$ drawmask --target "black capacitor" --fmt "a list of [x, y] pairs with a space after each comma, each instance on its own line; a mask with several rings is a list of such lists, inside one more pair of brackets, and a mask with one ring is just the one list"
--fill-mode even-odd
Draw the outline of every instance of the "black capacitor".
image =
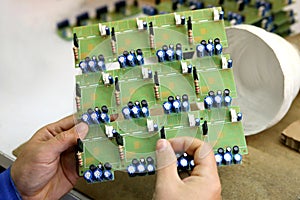
[[146, 30], [147, 30], [147, 22], [144, 21], [143, 24], [143, 29]]
[[87, 111], [87, 112], [89, 115], [93, 113], [94, 112], [92, 108], [89, 108]]
[[112, 76], [108, 76], [109, 84], [111, 84], [111, 86], [114, 82], [114, 80]]
[[146, 158], [147, 163], [150, 164], [154, 164], [154, 161], [152, 157], [150, 156]]
[[162, 48], [162, 50], [166, 52], [168, 50], [168, 46], [167, 45], [163, 45]]
[[107, 170], [111, 170], [112, 169], [112, 165], [110, 163], [106, 162], [104, 165], [104, 168]]
[[219, 5], [223, 5], [224, 4], [224, 0], [219, 0]]
[[243, 11], [245, 6], [245, 4], [243, 0], [239, 0], [241, 1], [238, 1], [238, 9], [239, 11]]
[[125, 50], [123, 53], [123, 54], [127, 59], [127, 57], [129, 54], [129, 52]]
[[203, 135], [207, 135], [208, 133], [208, 128], [207, 121], [204, 121], [203, 125], [202, 123], [202, 129]]
[[182, 101], [188, 101], [188, 95], [187, 94], [183, 94], [182, 97]]
[[215, 45], [220, 44], [220, 39], [219, 38], [215, 38], [214, 41], [214, 45], [217, 46]]
[[222, 155], [224, 155], [225, 152], [223, 148], [221, 147], [219, 148], [218, 148], [217, 152]]
[[192, 30], [192, 21], [190, 16], [188, 17], [187, 26], [188, 30]]
[[222, 95], [222, 91], [221, 90], [217, 90], [216, 95]]
[[174, 45], [173, 44], [169, 44], [169, 49], [175, 50], [174, 49]]
[[185, 16], [181, 16], [181, 25], [185, 25]]
[[142, 57], [143, 53], [141, 49], [137, 49], [136, 52], [137, 55], [141, 55]]
[[94, 172], [97, 168], [94, 164], [91, 164], [89, 167], [90, 170]]
[[177, 43], [176, 46], [176, 50], [181, 50], [182, 48], [182, 47], [181, 43]]
[[225, 89], [223, 92], [223, 96], [229, 96], [230, 94], [230, 90], [229, 89]]
[[173, 96], [169, 96], [168, 99], [168, 101], [172, 104], [174, 101], [174, 97]]
[[212, 97], [216, 95], [215, 94], [214, 91], [210, 91], [209, 90], [208, 95]]
[[140, 102], [139, 101], [135, 101], [135, 106], [139, 108], [141, 107]]
[[175, 98], [176, 100], [181, 101], [181, 97], [178, 95], [176, 95]]
[[213, 40], [211, 39], [209, 39], [208, 42], [208, 44], [213, 44]]
[[108, 109], [106, 105], [103, 105], [101, 108], [102, 113], [108, 113]]
[[85, 60], [87, 62], [91, 60], [90, 57], [86, 57]]
[[141, 102], [141, 106], [144, 107], [148, 107], [148, 104], [146, 100], [142, 100]]
[[178, 7], [177, 4], [178, 2], [176, 1], [172, 1], [172, 10], [175, 11], [176, 11]]
[[231, 149], [232, 151], [231, 147], [227, 146], [229, 147], [226, 147], [226, 152], [227, 152], [231, 153]]
[[104, 63], [105, 59], [104, 57], [101, 53], [98, 57], [99, 62], [100, 61], [103, 61]]
[[101, 109], [100, 111], [99, 107], [95, 107], [94, 110], [99, 116], [101, 113]]
[[134, 105], [132, 101], [129, 101], [127, 105], [130, 109], [132, 109]]
[[110, 31], [109, 27], [107, 27], [105, 28], [106, 34], [106, 35], [110, 35]]
[[144, 165], [146, 165], [147, 164], [145, 158], [141, 157], [140, 159], [140, 163]]
[[135, 58], [136, 56], [136, 54], [134, 49], [132, 49], [131, 51], [130, 49], [130, 54], [134, 56]]
[[62, 29], [70, 26], [69, 20], [67, 19], [66, 19], [62, 21], [58, 23], [57, 22], [57, 27], [58, 29]]
[[140, 163], [138, 159], [134, 158], [132, 161], [132, 164], [135, 166], [139, 165]]
[[240, 153], [239, 152], [239, 148], [236, 144], [234, 147], [233, 145], [232, 152], [234, 154]]
[[79, 137], [77, 140], [77, 151], [82, 152], [83, 152], [83, 143]]
[[206, 40], [203, 40], [199, 43], [205, 46], [207, 45], [207, 44]]

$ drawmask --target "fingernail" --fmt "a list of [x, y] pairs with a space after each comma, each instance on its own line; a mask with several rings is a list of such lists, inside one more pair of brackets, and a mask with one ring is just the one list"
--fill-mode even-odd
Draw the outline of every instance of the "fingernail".
[[83, 139], [86, 135], [88, 131], [88, 125], [82, 122], [76, 125], [76, 131], [80, 138]]
[[157, 141], [156, 150], [160, 152], [161, 151], [165, 150], [167, 146], [167, 141], [165, 139], [161, 139]]

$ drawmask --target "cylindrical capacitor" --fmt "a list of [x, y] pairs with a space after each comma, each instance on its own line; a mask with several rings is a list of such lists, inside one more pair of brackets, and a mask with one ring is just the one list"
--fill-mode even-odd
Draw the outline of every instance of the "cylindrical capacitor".
[[109, 83], [111, 86], [114, 82], [114, 80], [112, 76], [110, 75], [108, 77]]
[[96, 112], [93, 112], [90, 116], [92, 121], [93, 121], [94, 124], [99, 124], [100, 122], [98, 119], [99, 116], [98, 115]]
[[199, 43], [201, 44], [205, 47], [207, 44], [206, 40], [203, 40]]
[[181, 49], [177, 49], [175, 52], [176, 61], [177, 60], [182, 60], [182, 50]]
[[213, 40], [211, 39], [209, 39], [208, 42], [208, 44], [213, 44]]
[[82, 71], [82, 73], [88, 73], [89, 72], [87, 62], [85, 61], [81, 61], [79, 64], [79, 66]]
[[127, 168], [128, 175], [131, 177], [134, 177], [136, 174], [136, 170], [137, 172], [136, 166], [132, 164], [130, 164]]
[[162, 48], [162, 49], [165, 53], [168, 49], [168, 46], [167, 45], [163, 45]]
[[226, 152], [232, 153], [230, 152], [232, 151], [231, 147], [227, 146], [226, 148]]
[[132, 109], [134, 105], [132, 101], [129, 101], [127, 104], [127, 106], [130, 108], [128, 109]]
[[168, 49], [166, 52], [166, 59], [169, 61], [173, 61], [174, 59], [174, 51], [172, 49]]
[[228, 89], [224, 89], [223, 96], [229, 96], [230, 94], [230, 90]]
[[155, 132], [159, 131], [158, 130], [158, 126], [159, 125], [155, 124], [153, 126]]
[[109, 170], [104, 170], [103, 175], [104, 179], [108, 180], [112, 180], [113, 179], [113, 175], [111, 171]]
[[169, 44], [169, 49], [170, 49], [174, 51], [174, 45], [173, 44]]
[[130, 119], [131, 118], [130, 113], [130, 109], [128, 107], [124, 107], [122, 110], [122, 113], [125, 119]]
[[218, 154], [219, 154], [223, 155], [225, 152], [225, 150], [221, 147], [217, 149]]
[[232, 154], [228, 152], [226, 152], [223, 157], [223, 161], [225, 165], [230, 165], [232, 162]]
[[215, 55], [221, 55], [222, 53], [222, 45], [221, 44], [217, 44], [215, 47]]
[[173, 112], [178, 113], [182, 110], [181, 109], [180, 101], [176, 100], [174, 100], [172, 104]]
[[223, 155], [218, 153], [216, 155], [215, 153], [215, 158], [217, 166], [220, 166], [222, 163], [223, 159]]
[[233, 157], [233, 162], [236, 164], [240, 164], [242, 160], [242, 156], [239, 154], [235, 154]]
[[84, 172], [83, 176], [84, 178], [88, 183], [92, 183], [93, 181], [93, 172], [90, 170], [86, 170], [88, 171]]
[[153, 75], [152, 70], [148, 70], [148, 78], [151, 79], [152, 79]]
[[220, 11], [219, 14], [219, 20], [223, 20], [224, 18], [224, 11]]
[[206, 45], [207, 56], [208, 55], [209, 56], [213, 56], [214, 52], [214, 48], [213, 44], [209, 43]]
[[201, 119], [197, 118], [195, 120], [195, 126], [200, 126], [200, 120]]
[[220, 108], [222, 105], [222, 96], [220, 95], [216, 95], [214, 98], [214, 106], [218, 108]]
[[214, 97], [215, 95], [214, 90], [213, 92], [212, 90], [208, 92], [208, 96]]
[[149, 155], [146, 159], [147, 163], [150, 164], [154, 164], [154, 159], [150, 156]]
[[140, 163], [141, 164], [138, 164], [136, 168], [137, 168], [137, 174], [141, 176], [146, 175], [147, 170], [146, 172], [146, 166], [144, 164]]
[[193, 67], [192, 66], [190, 63], [187, 67], [188, 69], [188, 73], [191, 74], [192, 72]]
[[135, 101], [134, 105], [138, 107], [139, 109], [141, 106], [139, 101]]
[[242, 114], [243, 113], [239, 112], [237, 114], [237, 121], [241, 121], [242, 119]]
[[146, 169], [149, 175], [151, 175], [155, 174], [155, 166], [152, 164], [148, 164], [147, 167], [147, 169]]
[[185, 18], [186, 20], [185, 16], [181, 16], [181, 25], [185, 25]]
[[224, 99], [224, 106], [228, 107], [229, 106], [231, 105], [232, 99], [230, 96], [225, 96]]
[[205, 46], [201, 44], [200, 44], [196, 46], [197, 57], [204, 57], [205, 55]]
[[189, 99], [188, 100], [188, 95], [187, 94], [183, 94], [182, 97], [182, 101], [188, 101]]
[[158, 50], [156, 54], [158, 59], [158, 62], [164, 62], [165, 60], [165, 52], [162, 50]]
[[101, 122], [105, 123], [109, 123], [110, 121], [109, 115], [106, 113], [101, 113], [100, 118]]
[[143, 24], [143, 29], [146, 30], [147, 30], [147, 22], [144, 21]]
[[144, 107], [148, 107], [148, 104], [146, 100], [142, 100], [141, 102], [141, 106]]
[[233, 145], [232, 152], [234, 154], [240, 153], [239, 152], [239, 148], [236, 144], [234, 147]]
[[143, 117], [148, 117], [149, 115], [149, 109], [146, 107], [142, 107], [141, 112]]
[[139, 118], [140, 116], [140, 108], [136, 107], [138, 106], [133, 106], [133, 108], [131, 110], [131, 116], [134, 118]]
[[233, 60], [232, 59], [228, 59], [227, 64], [228, 62], [228, 68], [232, 68], [233, 64]]
[[105, 71], [106, 69], [106, 67], [104, 61], [100, 60], [99, 60], [97, 64], [99, 69], [99, 71]]
[[108, 109], [106, 105], [103, 105], [101, 108], [102, 113], [108, 113], [109, 110]]
[[181, 156], [178, 160], [178, 168], [182, 170], [184, 170], [188, 169], [189, 165], [188, 161], [186, 157]]
[[164, 110], [165, 114], [170, 114], [171, 112], [172, 104], [169, 102], [164, 102], [163, 105]]
[[204, 107], [207, 109], [211, 109], [211, 108], [213, 104], [213, 98], [211, 96], [207, 96], [206, 98], [205, 96], [204, 103]]
[[82, 113], [81, 119], [82, 121], [88, 124], [92, 124], [92, 122], [89, 114], [88, 113], [84, 113], [83, 115]]
[[118, 63], [119, 61], [120, 68], [125, 68], [126, 66], [126, 57], [124, 55], [120, 55], [118, 58]]
[[215, 38], [214, 41], [214, 45], [217, 46], [215, 45], [220, 44], [220, 39], [219, 38]]
[[172, 104], [174, 101], [174, 96], [169, 96], [168, 99], [168, 101]]
[[189, 102], [187, 101], [182, 101], [182, 111], [184, 112], [188, 112], [190, 107]]
[[144, 63], [144, 59], [142, 55], [137, 55], [136, 58], [137, 65], [143, 65]]
[[89, 71], [96, 72], [97, 70], [97, 62], [94, 60], [89, 60], [88, 63], [88, 68], [91, 70]]
[[102, 181], [103, 179], [103, 171], [101, 169], [97, 168], [94, 172], [93, 170], [93, 176], [96, 181]]
[[131, 54], [130, 53], [127, 57], [127, 61], [130, 67], [131, 65], [132, 67], [135, 66], [135, 59], [133, 55]]
[[106, 27], [105, 30], [107, 36], [110, 35], [110, 31], [109, 27]]
[[137, 55], [141, 55], [142, 57], [143, 53], [141, 49], [137, 49], [136, 52]]
[[176, 46], [176, 50], [182, 50], [182, 46], [181, 43], [177, 43]]

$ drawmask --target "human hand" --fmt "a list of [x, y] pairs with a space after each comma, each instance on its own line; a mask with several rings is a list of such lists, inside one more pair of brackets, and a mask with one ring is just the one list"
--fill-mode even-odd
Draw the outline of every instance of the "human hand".
[[[170, 139], [169, 141], [161, 139], [157, 143], [157, 166], [158, 168], [155, 192], [153, 198], [154, 200], [170, 199], [174, 200], [181, 199], [197, 200], [201, 199], [210, 200], [221, 199], [221, 187], [214, 155], [211, 147], [202, 141], [194, 138], [184, 137], [180, 137], [178, 138]], [[177, 171], [176, 157], [175, 152], [185, 152], [194, 157], [195, 166], [190, 176], [181, 180]]]
[[72, 189], [75, 184], [78, 177], [76, 170], [75, 147], [77, 143], [77, 138], [83, 139], [86, 135], [88, 131], [88, 125], [81, 123], [75, 125], [74, 116], [69, 116], [57, 122], [47, 125], [36, 132], [31, 139], [22, 146], [18, 157], [11, 167], [11, 176], [15, 185], [23, 199], [58, 199], [70, 190]]

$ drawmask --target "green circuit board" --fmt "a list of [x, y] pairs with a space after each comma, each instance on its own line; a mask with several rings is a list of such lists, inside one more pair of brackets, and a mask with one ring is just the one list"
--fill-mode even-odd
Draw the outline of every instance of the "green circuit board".
[[[210, 144], [217, 155], [220, 149], [228, 149], [238, 146], [240, 151], [235, 154], [243, 155], [248, 153], [241, 118], [235, 120], [235, 115], [240, 112], [239, 106], [230, 103], [226, 104], [225, 99], [237, 97], [237, 93], [232, 69], [229, 64], [230, 56], [221, 52], [204, 55], [199, 55], [198, 48], [199, 44], [207, 41], [206, 48], [213, 41], [226, 48], [228, 44], [223, 20], [219, 18], [220, 8], [211, 8], [195, 11], [187, 11], [170, 14], [144, 17], [119, 21], [115, 21], [74, 28], [74, 45], [75, 67], [82, 70], [82, 74], [76, 76], [76, 104], [79, 118], [88, 123], [90, 128], [87, 137], [78, 143], [78, 147], [79, 175], [84, 176], [88, 182], [100, 182], [114, 179], [113, 172], [117, 170], [127, 171], [130, 176], [152, 174], [156, 171], [148, 171], [137, 173], [130, 172], [138, 160], [139, 165], [152, 165], [155, 170], [155, 148], [157, 140], [161, 138], [171, 139], [175, 137], [188, 136], [201, 139]], [[143, 62], [123, 65], [119, 58], [126, 56], [129, 61], [128, 53], [133, 54], [138, 51], [136, 59], [142, 52]], [[158, 51], [165, 51], [164, 46], [174, 53], [176, 48], [176, 56], [172, 57], [164, 57], [160, 61]], [[218, 96], [225, 101], [215, 105], [207, 103], [206, 98], [214, 98]], [[96, 68], [95, 64], [101, 59], [106, 62], [104, 66]], [[235, 163], [234, 161], [221, 162], [217, 165], [227, 165]], [[172, 102], [172, 109], [168, 110], [164, 105]], [[107, 27], [111, 30], [109, 34], [100, 31]], [[179, 23], [175, 21], [183, 17], [187, 20]], [[177, 57], [177, 46], [181, 53], [181, 57]], [[175, 100], [179, 103], [180, 109], [174, 105]], [[188, 102], [188, 107], [184, 107], [184, 102]], [[130, 110], [130, 114], [126, 114], [125, 109]], [[149, 164], [148, 157], [154, 160]], [[142, 100], [147, 101], [147, 105], [143, 104]], [[98, 176], [103, 173], [106, 177]], [[136, 114], [133, 108], [138, 109]], [[143, 113], [145, 109], [149, 113]], [[136, 167], [140, 170], [144, 167]], [[94, 175], [95, 169], [98, 174]]]

